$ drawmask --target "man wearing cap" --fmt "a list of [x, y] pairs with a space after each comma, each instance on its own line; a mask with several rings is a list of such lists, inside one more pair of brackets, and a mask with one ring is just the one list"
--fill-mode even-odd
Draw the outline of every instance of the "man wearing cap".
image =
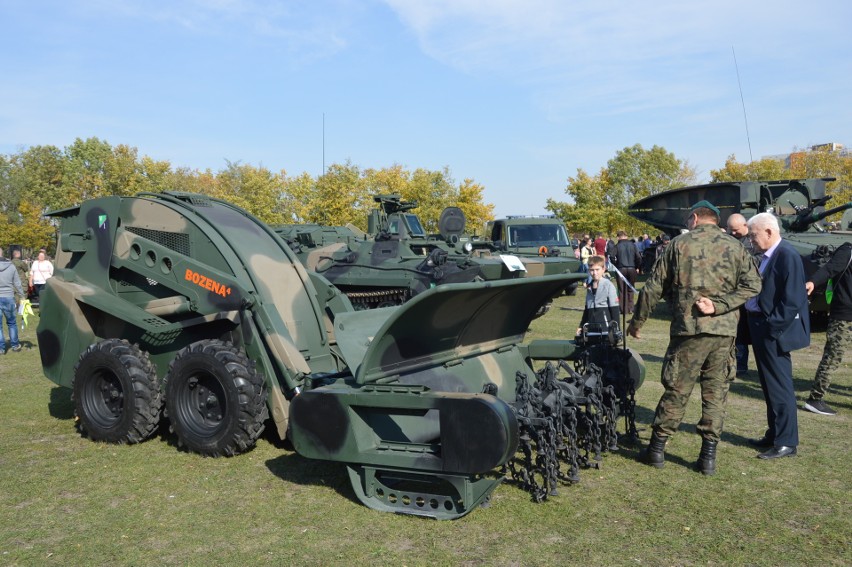
[[715, 474], [717, 444], [722, 432], [727, 394], [734, 371], [734, 344], [739, 316], [739, 307], [761, 291], [761, 279], [746, 249], [734, 238], [724, 233], [718, 226], [720, 210], [704, 199], [692, 206], [685, 223], [689, 231], [671, 240], [654, 266], [639, 296], [633, 318], [627, 332], [638, 340], [641, 328], [661, 298], [667, 298], [673, 313], [670, 329], [670, 340], [662, 367], [661, 380], [665, 390], [657, 406], [650, 445], [640, 456], [644, 462], [661, 469], [664, 465], [664, 449], [668, 438], [676, 432], [683, 418], [690, 395], [696, 383], [701, 384], [702, 416], [696, 428], [702, 437], [702, 446], [696, 466], [704, 475]]

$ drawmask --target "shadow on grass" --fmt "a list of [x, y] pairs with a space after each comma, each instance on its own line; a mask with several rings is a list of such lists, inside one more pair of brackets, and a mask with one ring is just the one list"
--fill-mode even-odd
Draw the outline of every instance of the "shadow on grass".
[[[631, 455], [638, 459], [642, 449], [647, 445], [646, 437], [650, 439], [651, 426], [655, 416], [655, 411], [641, 406], [636, 406], [636, 424], [639, 431], [647, 431], [647, 435], [643, 435], [641, 439], [631, 439], [625, 436], [619, 438], [619, 446], [621, 455], [626, 457]], [[723, 431], [721, 437], [722, 442], [735, 446], [742, 446], [758, 450], [749, 443], [750, 438], [727, 431]], [[678, 434], [695, 435], [700, 437], [695, 424], [687, 423], [681, 423], [678, 428]], [[666, 453], [666, 460], [691, 468], [693, 467], [695, 461], [689, 461], [674, 455]], [[755, 384], [757, 391], [756, 397], [763, 399], [759, 384]], [[763, 434], [763, 430], [755, 432], [754, 437], [759, 437]], [[738, 383], [731, 386], [733, 391], [735, 385], [742, 385]]]
[[[764, 397], [756, 372], [750, 371], [748, 376], [739, 378], [730, 385], [730, 393], [745, 397], [749, 397], [763, 401]], [[801, 393], [810, 391], [813, 381], [807, 379], [793, 378], [794, 391]]]
[[54, 419], [65, 420], [72, 419], [74, 414], [73, 403], [71, 399], [71, 389], [63, 387], [57, 386], [50, 390], [50, 396], [48, 404], [49, 413]]
[[[664, 357], [651, 354], [647, 353], [643, 353], [641, 354], [643, 361], [647, 362], [662, 363], [664, 359]], [[636, 351], [636, 346], [628, 344], [628, 346]]]
[[272, 473], [279, 478], [297, 485], [318, 486], [325, 486], [331, 488], [354, 503], [361, 504], [355, 494], [343, 463], [308, 459], [293, 452], [267, 460], [265, 464]]
[[21, 339], [19, 342], [22, 348], [26, 350], [29, 350], [37, 348], [37, 343], [34, 342], [30, 340]]

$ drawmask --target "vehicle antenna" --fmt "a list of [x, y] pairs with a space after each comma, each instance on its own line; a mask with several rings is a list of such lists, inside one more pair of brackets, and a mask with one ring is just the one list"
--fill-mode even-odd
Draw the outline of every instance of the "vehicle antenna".
[[325, 112], [322, 115], [322, 170], [321, 175], [325, 174]]
[[732, 46], [733, 57], [734, 59], [741, 101], [743, 109], [745, 126], [750, 157], [750, 163], [753, 162], [753, 158], [748, 127], [747, 117], [742, 88], [740, 78], [736, 56], [734, 46]]

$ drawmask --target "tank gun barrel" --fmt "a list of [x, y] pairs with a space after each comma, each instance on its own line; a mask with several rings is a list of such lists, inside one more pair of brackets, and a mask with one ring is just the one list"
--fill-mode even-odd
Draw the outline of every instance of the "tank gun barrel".
[[846, 210], [852, 208], [852, 202], [848, 202], [839, 206], [819, 212], [816, 212], [812, 209], [817, 206], [824, 205], [830, 197], [827, 197], [817, 202], [814, 206], [804, 210], [798, 214], [796, 219], [790, 224], [790, 230], [795, 231], [802, 231], [806, 230], [808, 226], [825, 218], [833, 214], [845, 211]]

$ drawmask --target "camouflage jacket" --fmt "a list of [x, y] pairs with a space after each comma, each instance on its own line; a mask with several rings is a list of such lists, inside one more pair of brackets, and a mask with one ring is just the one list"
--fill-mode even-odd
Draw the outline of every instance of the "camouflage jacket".
[[28, 266], [23, 260], [19, 259], [12, 259], [11, 261], [17, 270], [19, 274], [20, 279], [23, 285], [28, 285], [24, 282], [28, 282]]
[[[669, 335], [682, 336], [705, 334], [728, 336], [736, 336], [739, 316], [738, 308], [761, 291], [761, 279], [749, 253], [740, 242], [712, 224], [703, 224], [695, 227], [692, 231], [678, 236], [670, 242], [656, 262], [639, 296], [633, 321], [638, 328], [647, 320], [659, 300], [664, 297], [674, 312]], [[700, 297], [707, 297], [713, 301], [716, 311], [713, 315], [702, 315], [694, 303]]]

